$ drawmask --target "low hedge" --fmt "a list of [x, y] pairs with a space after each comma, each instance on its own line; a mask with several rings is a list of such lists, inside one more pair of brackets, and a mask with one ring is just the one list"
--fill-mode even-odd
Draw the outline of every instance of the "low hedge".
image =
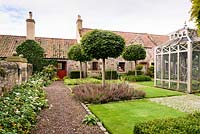
[[162, 119], [149, 121], [142, 123], [136, 124], [133, 131], [134, 133], [135, 134], [196, 134], [200, 133], [200, 113], [195, 113], [183, 117], [175, 118]]
[[[69, 75], [70, 78], [72, 79], [76, 79], [80, 78], [80, 71], [71, 71]], [[83, 75], [83, 70], [82, 72], [82, 77]]]
[[76, 79], [66, 79], [68, 78], [64, 79], [64, 84], [67, 85], [73, 85], [86, 84], [88, 83], [93, 84], [100, 84], [101, 82], [102, 81], [94, 78], [90, 78]]
[[123, 78], [121, 79], [132, 82], [147, 81], [151, 81], [151, 77], [150, 76], [140, 75], [135, 76], [133, 75], [126, 75], [121, 77]]
[[[145, 73], [143, 71], [139, 70], [137, 71], [137, 75], [143, 75]], [[128, 71], [127, 75], [135, 75], [135, 71]]]
[[118, 79], [118, 75], [117, 71], [105, 71], [105, 79], [109, 80], [110, 79]]

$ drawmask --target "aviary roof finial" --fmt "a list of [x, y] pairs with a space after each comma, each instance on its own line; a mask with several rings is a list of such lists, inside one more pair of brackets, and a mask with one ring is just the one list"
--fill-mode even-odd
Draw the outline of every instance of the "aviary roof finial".
[[187, 24], [185, 20], [184, 24], [184, 28], [187, 28]]

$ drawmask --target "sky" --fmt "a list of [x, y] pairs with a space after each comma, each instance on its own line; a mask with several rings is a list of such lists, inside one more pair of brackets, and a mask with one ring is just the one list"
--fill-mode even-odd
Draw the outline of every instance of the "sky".
[[194, 28], [195, 26], [193, 22], [189, 21], [190, 15], [189, 10], [190, 12], [191, 5], [190, 0], [0, 0], [0, 34], [19, 35], [26, 36], [26, 24], [25, 20], [28, 18], [28, 12], [32, 11], [36, 24], [36, 37], [42, 37], [65, 38], [76, 38], [76, 25], [77, 15], [80, 14], [83, 20], [83, 27], [88, 28], [104, 29], [109, 30], [131, 32], [143, 33], [160, 34], [167, 34], [183, 27], [186, 20], [188, 27]]

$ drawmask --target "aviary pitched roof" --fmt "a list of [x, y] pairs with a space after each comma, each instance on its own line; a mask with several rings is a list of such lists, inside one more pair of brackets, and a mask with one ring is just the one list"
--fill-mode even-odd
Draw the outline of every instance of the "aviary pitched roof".
[[[145, 46], [143, 47], [150, 48], [151, 48], [161, 44], [169, 40], [169, 37], [166, 35], [158, 35], [143, 33], [126, 32], [118, 31], [111, 31], [117, 34], [122, 36], [125, 40], [126, 44], [128, 45], [132, 43], [140, 43]], [[95, 29], [86, 28], [82, 28], [81, 32], [81, 36], [85, 35], [88, 32], [93, 30]]]
[[[45, 51], [45, 58], [59, 58], [57, 59], [67, 58], [67, 51], [69, 47], [77, 42], [76, 39], [69, 39], [55, 38], [37, 37], [36, 36], [36, 40], [41, 46]], [[0, 57], [7, 57], [12, 55], [12, 54], [16, 49], [16, 47], [26, 40], [26, 37], [24, 36], [6, 35], [0, 35]]]

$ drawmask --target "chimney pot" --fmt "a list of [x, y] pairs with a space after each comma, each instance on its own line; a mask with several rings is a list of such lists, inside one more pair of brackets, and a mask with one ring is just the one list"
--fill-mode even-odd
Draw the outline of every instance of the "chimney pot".
[[33, 12], [29, 11], [29, 19], [32, 19], [32, 13]]

